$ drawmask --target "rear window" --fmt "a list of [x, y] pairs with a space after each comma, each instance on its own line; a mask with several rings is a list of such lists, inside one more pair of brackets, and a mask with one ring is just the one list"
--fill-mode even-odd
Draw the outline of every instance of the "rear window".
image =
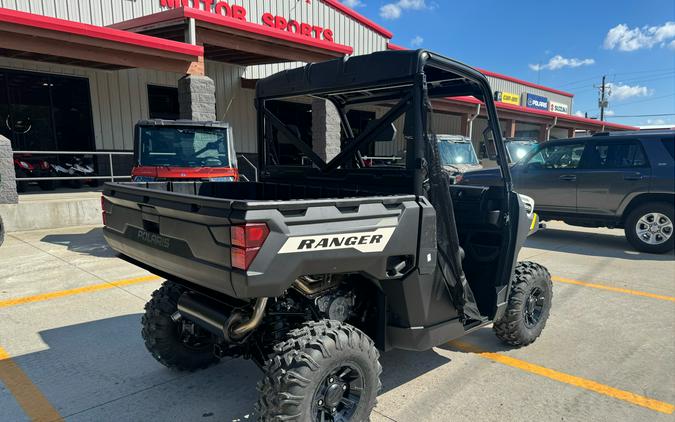
[[663, 138], [661, 141], [663, 145], [673, 159], [675, 160], [675, 137], [671, 137], [669, 138]]

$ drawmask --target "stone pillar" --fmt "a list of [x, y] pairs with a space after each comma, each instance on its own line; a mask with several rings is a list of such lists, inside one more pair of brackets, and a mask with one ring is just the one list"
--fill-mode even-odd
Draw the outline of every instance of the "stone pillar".
[[185, 119], [199, 121], [211, 121], [216, 120], [216, 109], [215, 84], [213, 80], [207, 76], [193, 75], [188, 75], [178, 80], [179, 107], [181, 119]]
[[575, 128], [569, 128], [568, 131], [568, 138], [574, 138], [575, 136]]
[[341, 152], [341, 121], [339, 113], [337, 109], [330, 101], [318, 99], [312, 100], [312, 143], [314, 152], [325, 161], [328, 162]]
[[460, 115], [460, 135], [465, 136], [469, 137], [470, 135], [469, 125], [471, 116], [467, 113], [464, 113]]
[[18, 201], [18, 197], [16, 188], [15, 173], [13, 161], [13, 152], [10, 140], [0, 135], [0, 204], [16, 204]]

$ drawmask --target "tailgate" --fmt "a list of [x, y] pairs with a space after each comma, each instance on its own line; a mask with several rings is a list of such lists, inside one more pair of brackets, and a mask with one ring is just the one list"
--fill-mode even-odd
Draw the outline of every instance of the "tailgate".
[[[403, 261], [415, 266], [418, 243], [418, 231], [421, 207], [414, 196], [402, 196], [286, 201], [232, 200], [169, 192], [165, 188], [177, 190], [179, 186], [172, 184], [158, 190], [120, 184], [107, 184], [104, 192], [106, 219], [104, 235], [113, 249], [162, 274], [173, 276], [237, 298], [274, 297], [282, 294], [298, 276], [331, 273], [360, 272], [380, 281], [389, 278], [394, 268]], [[230, 227], [245, 223], [265, 223], [270, 231], [247, 272], [231, 266]]]

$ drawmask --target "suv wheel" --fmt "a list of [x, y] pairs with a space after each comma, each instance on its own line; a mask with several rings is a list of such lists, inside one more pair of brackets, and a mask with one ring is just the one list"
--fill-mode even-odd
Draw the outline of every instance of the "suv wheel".
[[529, 345], [538, 338], [545, 326], [552, 304], [552, 284], [550, 275], [546, 268], [533, 262], [518, 262], [513, 277], [507, 308], [502, 318], [494, 322], [493, 329], [497, 337], [506, 344], [517, 347]]
[[664, 253], [673, 250], [675, 237], [673, 236], [674, 222], [674, 209], [672, 204], [654, 202], [640, 206], [631, 212], [626, 220], [625, 227], [625, 233], [628, 240], [634, 248], [640, 251], [650, 253]]
[[157, 361], [172, 369], [192, 371], [205, 368], [218, 362], [219, 358], [214, 354], [214, 341], [211, 335], [198, 327], [191, 324], [188, 328], [182, 320], [175, 321], [172, 317], [177, 311], [177, 302], [184, 290], [182, 286], [167, 280], [160, 288], [153, 293], [152, 298], [145, 306], [145, 313], [142, 319], [142, 334], [146, 347]]
[[371, 339], [357, 328], [337, 321], [325, 320], [317, 322], [310, 322], [290, 332], [287, 340], [276, 345], [271, 358], [264, 367], [265, 377], [258, 385], [260, 396], [256, 406], [258, 421], [366, 421], [375, 405], [377, 394], [381, 387], [379, 376], [382, 370], [378, 360], [379, 354]]

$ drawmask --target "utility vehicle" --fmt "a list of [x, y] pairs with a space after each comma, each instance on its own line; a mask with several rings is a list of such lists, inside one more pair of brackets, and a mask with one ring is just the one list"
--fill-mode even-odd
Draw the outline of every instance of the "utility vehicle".
[[437, 134], [436, 137], [438, 145], [441, 167], [451, 175], [458, 175], [468, 171], [478, 170], [483, 168], [477, 157], [473, 144], [470, 138], [458, 135], [447, 135]]
[[[167, 279], [146, 306], [141, 329], [147, 348], [158, 361], [171, 368], [193, 370], [210, 366], [226, 355], [253, 359], [264, 372], [255, 414], [262, 421], [367, 421], [380, 387], [379, 349], [428, 350], [492, 323], [497, 336], [509, 345], [524, 346], [536, 340], [546, 323], [552, 300], [551, 280], [546, 268], [531, 262], [517, 262], [517, 255], [531, 227], [533, 215], [512, 189], [508, 164], [502, 160], [503, 182], [499, 187], [453, 186], [442, 169], [437, 144], [427, 128], [437, 106], [449, 97], [472, 95], [485, 103], [490, 123], [483, 133], [501, 158], [506, 156], [488, 80], [478, 71], [427, 50], [382, 52], [319, 63], [275, 74], [258, 82], [256, 96], [260, 182], [221, 183], [195, 182], [105, 184], [103, 203], [106, 238], [112, 248], [131, 261]], [[332, 106], [340, 115], [340, 125], [320, 125], [341, 131], [341, 151], [326, 163], [314, 150], [322, 130], [305, 131], [315, 138], [308, 140], [269, 110], [280, 101], [305, 101], [304, 96], [324, 110]], [[373, 142], [397, 142], [407, 149], [405, 165], [364, 167], [360, 151]], [[279, 166], [276, 146], [280, 135], [311, 160], [314, 165]], [[346, 111], [378, 107], [377, 117], [355, 136]]]
[[164, 120], [156, 119], [139, 121], [134, 129], [134, 166], [132, 170], [132, 180], [142, 182], [185, 180], [208, 181], [239, 181], [239, 175], [231, 128], [226, 122], [208, 122], [184, 120]]

